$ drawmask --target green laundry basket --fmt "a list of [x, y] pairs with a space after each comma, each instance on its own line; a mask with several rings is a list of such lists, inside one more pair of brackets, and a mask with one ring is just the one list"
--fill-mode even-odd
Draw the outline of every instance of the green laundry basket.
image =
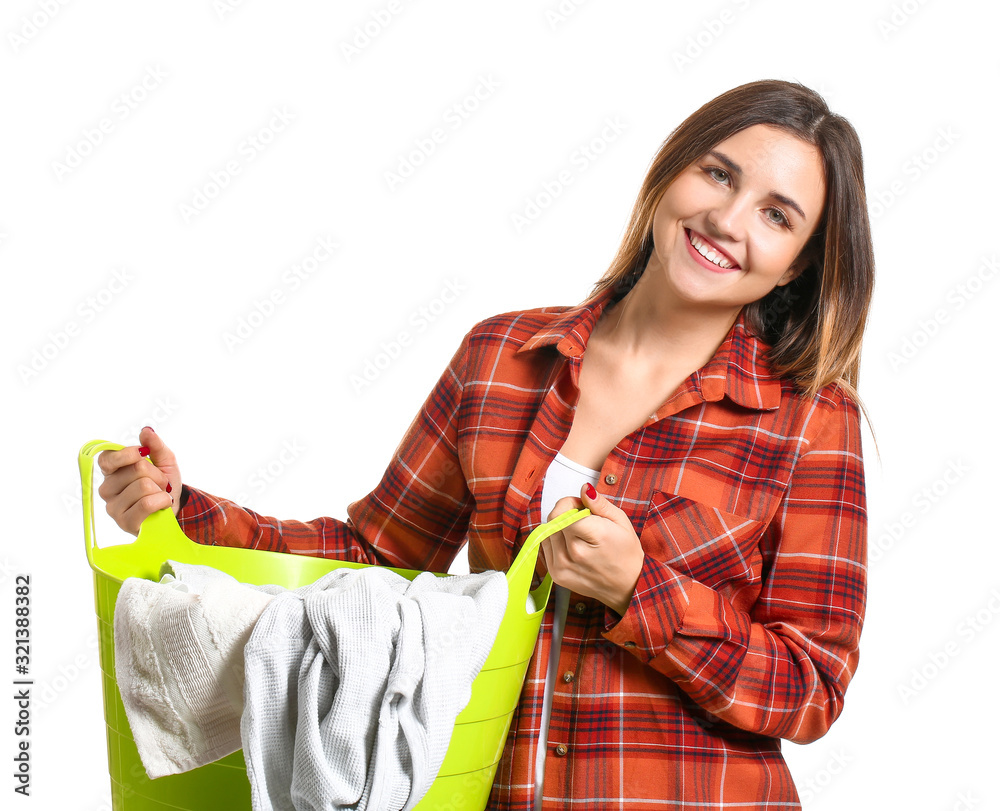
[[[86, 551], [94, 576], [112, 798], [114, 811], [216, 811], [220, 809], [251, 809], [251, 792], [241, 751], [191, 771], [151, 780], [146, 776], [129, 727], [115, 677], [113, 627], [115, 601], [123, 580], [129, 576], [158, 580], [161, 565], [167, 560], [212, 566], [246, 583], [294, 588], [313, 582], [337, 567], [361, 568], [362, 564], [299, 555], [196, 544], [185, 536], [169, 508], [152, 514], [143, 523], [134, 543], [103, 548], [96, 547], [93, 510], [93, 464], [97, 452], [122, 449], [120, 444], [95, 440], [83, 446], [79, 452]], [[590, 513], [585, 509], [571, 510], [533, 530], [508, 571], [508, 603], [494, 645], [473, 685], [469, 704], [457, 717], [448, 751], [431, 788], [416, 808], [482, 811], [486, 805], [551, 587], [549, 576], [528, 597], [539, 545], [543, 540]], [[418, 571], [392, 569], [411, 580]]]

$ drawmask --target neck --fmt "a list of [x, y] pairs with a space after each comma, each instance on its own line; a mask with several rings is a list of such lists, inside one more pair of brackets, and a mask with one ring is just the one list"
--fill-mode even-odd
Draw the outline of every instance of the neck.
[[677, 300], [662, 283], [663, 274], [655, 273], [650, 267], [632, 289], [602, 320], [606, 338], [615, 345], [617, 350], [656, 365], [675, 366], [681, 364], [696, 369], [708, 362], [726, 337], [739, 315], [739, 311], [702, 308]]

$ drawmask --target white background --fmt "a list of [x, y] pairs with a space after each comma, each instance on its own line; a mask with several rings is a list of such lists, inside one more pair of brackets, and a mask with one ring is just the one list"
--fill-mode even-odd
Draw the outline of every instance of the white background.
[[[997, 6], [966, 2], [598, 2], [476, 4], [447, 0], [383, 2], [67, 3], [15, 0], [0, 11], [0, 258], [5, 303], [2, 341], [8, 459], [4, 470], [0, 605], [2, 679], [13, 681], [13, 575], [30, 572], [33, 585], [33, 795], [9, 807], [95, 810], [109, 807], [91, 579], [83, 548], [75, 451], [93, 437], [133, 444], [139, 427], [151, 423], [176, 451], [189, 482], [281, 517], [337, 516], [375, 484], [400, 436], [469, 326], [496, 311], [580, 302], [610, 262], [649, 160], [669, 131], [702, 103], [734, 85], [761, 78], [795, 79], [818, 90], [862, 137], [878, 265], [877, 291], [865, 347], [861, 388], [880, 448], [866, 438], [871, 545], [870, 598], [860, 666], [842, 717], [823, 740], [784, 747], [807, 809], [1000, 807], [995, 741], [1000, 592], [996, 526], [986, 518], [996, 492], [995, 361], [989, 340], [996, 318]], [[0, 702], [0, 788], [5, 808], [12, 793], [13, 702]], [[284, 275], [314, 251], [323, 237], [339, 247], [294, 289]], [[386, 178], [439, 126], [442, 140], [394, 189]], [[565, 168], [573, 180], [533, 219], [528, 205]], [[232, 161], [239, 170], [217, 195], [210, 181]], [[285, 296], [266, 318], [256, 306], [275, 290]], [[242, 321], [254, 327], [240, 345], [225, 339]], [[448, 111], [467, 102], [464, 119]]]

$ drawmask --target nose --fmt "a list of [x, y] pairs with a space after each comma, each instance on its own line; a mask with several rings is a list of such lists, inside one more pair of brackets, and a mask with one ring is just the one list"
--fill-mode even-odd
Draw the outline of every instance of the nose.
[[726, 237], [735, 241], [741, 240], [745, 237], [748, 219], [751, 213], [751, 206], [748, 198], [741, 195], [731, 195], [720, 201], [706, 213], [709, 224], [717, 231], [715, 235]]

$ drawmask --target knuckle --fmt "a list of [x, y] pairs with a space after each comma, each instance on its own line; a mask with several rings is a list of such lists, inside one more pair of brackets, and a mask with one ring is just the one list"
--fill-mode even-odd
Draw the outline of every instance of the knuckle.
[[161, 500], [155, 495], [149, 495], [142, 498], [137, 504], [140, 513], [139, 520], [143, 520], [144, 518], [160, 509], [162, 505], [158, 503]]
[[98, 467], [105, 476], [112, 472], [115, 468], [112, 462], [111, 454], [114, 452], [108, 451], [104, 451], [98, 455], [97, 460]]
[[138, 480], [138, 485], [141, 493], [146, 497], [147, 497], [160, 492], [160, 487], [150, 478], [145, 476]]

